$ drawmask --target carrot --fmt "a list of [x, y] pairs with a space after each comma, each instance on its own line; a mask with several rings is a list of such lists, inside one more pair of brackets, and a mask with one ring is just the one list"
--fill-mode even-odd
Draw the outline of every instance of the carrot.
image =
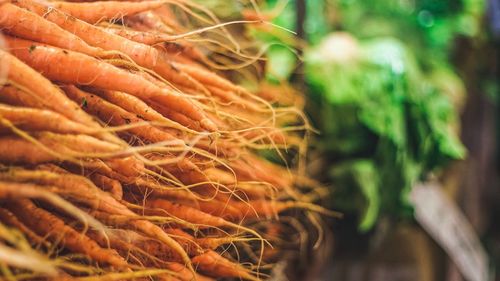
[[145, 170], [144, 163], [133, 156], [129, 156], [127, 157], [108, 159], [103, 162], [114, 171], [126, 177], [134, 179], [138, 177], [143, 174], [144, 170]]
[[37, 145], [33, 144], [26, 140], [21, 139], [12, 137], [2, 137], [0, 140], [0, 162], [7, 163], [23, 163], [36, 164], [46, 162], [59, 160], [58, 156], [45, 152], [47, 151], [41, 151]]
[[0, 220], [4, 223], [19, 230], [29, 238], [32, 242], [36, 244], [49, 246], [50, 244], [42, 237], [37, 234], [29, 228], [16, 217], [13, 213], [8, 210], [4, 208], [0, 208]]
[[[144, 168], [143, 164], [131, 156], [123, 158], [111, 159], [104, 161], [94, 161], [90, 160], [82, 161], [78, 161], [68, 156], [76, 152], [50, 140], [46, 143], [42, 143], [46, 149], [41, 149], [38, 145], [22, 139], [11, 137], [2, 137], [0, 140], [0, 162], [12, 164], [16, 163], [37, 164], [60, 161], [74, 161], [81, 165], [95, 168], [100, 172], [110, 174], [111, 170], [119, 173], [126, 177], [137, 177]], [[56, 150], [58, 153], [51, 153]]]
[[189, 271], [184, 265], [177, 263], [170, 262], [172, 263], [166, 263], [165, 267], [170, 270], [178, 274], [179, 279], [183, 281], [189, 281], [193, 280], [202, 281], [214, 281], [214, 279], [203, 276], [199, 274], [194, 274]]
[[48, 131], [66, 134], [90, 134], [88, 135], [96, 134], [96, 130], [85, 126], [85, 125], [75, 122], [56, 112], [25, 107], [16, 107], [0, 104], [0, 116], [9, 120], [14, 125], [21, 129], [31, 131]]
[[192, 67], [194, 66], [178, 63], [172, 63], [174, 67], [186, 73], [195, 79], [204, 84], [219, 88], [225, 90], [239, 92], [245, 92], [246, 90], [240, 87], [235, 85], [229, 81], [214, 73], [204, 69], [197, 67]]
[[259, 238], [262, 238], [257, 232], [253, 230], [237, 224], [231, 222], [219, 217], [213, 216], [191, 207], [185, 206], [165, 200], [161, 199], [154, 199], [147, 202], [146, 206], [153, 209], [149, 210], [146, 210], [146, 213], [157, 214], [155, 215], [167, 214], [178, 218], [182, 220], [196, 224], [199, 228], [214, 227], [229, 227], [245, 231], [254, 235]]
[[16, 201], [8, 205], [8, 209], [12, 211], [15, 215], [32, 229], [40, 235], [45, 236], [51, 241], [56, 242], [60, 240], [63, 246], [74, 251], [85, 254], [97, 261], [112, 265], [124, 269], [129, 267], [126, 261], [113, 250], [101, 248], [97, 243], [86, 236], [79, 233], [67, 225], [59, 218], [43, 209], [37, 207], [29, 200], [25, 199]]
[[0, 29], [1, 29], [13, 35], [24, 38], [60, 47], [61, 48], [70, 49], [93, 56], [98, 56], [103, 55], [103, 50], [90, 46], [77, 36], [63, 29], [57, 25], [30, 11], [21, 8], [12, 4], [8, 3], [7, 4], [0, 6]]
[[155, 198], [162, 198], [170, 200], [185, 206], [197, 209], [207, 214], [231, 220], [239, 219], [243, 217], [241, 211], [234, 207], [228, 202], [222, 201], [215, 198], [200, 200], [200, 197], [182, 189], [170, 187], [164, 187], [156, 183], [142, 179], [138, 179], [135, 184], [140, 190], [144, 187], [153, 189], [149, 191], [142, 190], [144, 194], [146, 192]]
[[125, 25], [132, 27], [136, 30], [143, 31], [147, 31], [154, 30], [163, 33], [169, 34], [176, 33], [176, 30], [170, 26], [165, 22], [156, 14], [151, 11], [147, 11], [145, 12], [139, 13], [135, 15], [127, 17], [124, 20]]
[[[196, 133], [195, 131], [191, 131], [185, 127], [171, 120], [166, 118], [161, 114], [145, 103], [145, 102], [134, 96], [123, 92], [102, 90], [100, 91], [94, 91], [94, 92], [108, 101], [128, 111], [145, 120], [152, 121], [156, 121], [165, 127], [167, 125], [173, 129], [167, 131], [171, 134], [174, 135], [178, 138], [182, 138], [182, 133], [180, 132], [186, 131], [192, 133]], [[166, 129], [162, 127], [162, 131]]]
[[[75, 101], [85, 101], [86, 105], [83, 107], [88, 113], [98, 117], [103, 121], [114, 126], [126, 125], [126, 124], [143, 122], [143, 120], [132, 113], [130, 113], [120, 107], [108, 102], [97, 96], [83, 91], [74, 86], [70, 85], [71, 86], [64, 86], [63, 88], [71, 99]], [[128, 131], [142, 139], [154, 143], [169, 140], [176, 140], [176, 138], [168, 133], [158, 129], [150, 125], [145, 124], [144, 126], [129, 129]]]
[[221, 218], [210, 215], [196, 209], [171, 202], [167, 200], [159, 199], [155, 199], [148, 202], [147, 206], [154, 209], [158, 209], [158, 211], [152, 211], [149, 213], [160, 215], [165, 213], [183, 220], [197, 224], [200, 224], [200, 227], [214, 226], [217, 227], [224, 226], [228, 226], [230, 223], [226, 221]]
[[48, 80], [39, 73], [8, 53], [0, 49], [0, 60], [2, 64], [8, 66], [8, 79], [13, 81], [29, 90], [31, 94], [39, 98], [46, 108], [59, 113], [74, 121], [94, 127], [99, 127], [92, 118], [78, 107], [75, 103], [68, 98], [55, 86]]
[[89, 179], [96, 185], [105, 191], [110, 193], [113, 197], [114, 198], [118, 200], [122, 200], [123, 194], [122, 186], [120, 182], [103, 175], [97, 173], [93, 173], [89, 175], [88, 174]]
[[201, 247], [205, 249], [215, 250], [219, 247], [223, 245], [230, 244], [237, 242], [244, 242], [249, 241], [255, 239], [240, 237], [227, 236], [225, 237], [212, 237], [196, 238], [196, 243]]
[[165, 4], [165, 1], [145, 1], [141, 2], [119, 1], [98, 1], [94, 2], [83, 2], [79, 3], [63, 2], [51, 2], [50, 5], [68, 14], [91, 24], [94, 24], [101, 21], [107, 21], [115, 19], [118, 19], [145, 11], [155, 9]]
[[171, 107], [166, 106], [161, 103], [160, 103], [153, 101], [149, 101], [150, 106], [156, 111], [160, 113], [164, 116], [177, 122], [191, 130], [197, 130], [199, 131], [203, 128], [199, 124], [195, 123], [192, 122], [189, 118], [184, 115], [180, 114], [172, 109]]
[[193, 257], [192, 260], [199, 270], [208, 275], [219, 278], [224, 277], [231, 277], [240, 278], [248, 280], [254, 280], [256, 281], [260, 279], [252, 275], [249, 270], [243, 267], [236, 263], [230, 261], [213, 251], [209, 250], [203, 254]]
[[173, 29], [173, 33], [177, 33], [182, 32], [185, 30], [177, 20], [176, 16], [170, 6], [165, 5], [163, 6], [158, 8], [151, 12], [153, 13], [157, 16], [159, 20], [167, 26]]
[[[113, 66], [83, 54], [73, 52], [44, 45], [37, 45], [30, 41], [7, 37], [7, 41], [11, 49], [12, 53], [38, 71], [42, 72], [45, 76], [51, 79], [67, 83], [88, 84], [94, 86], [112, 90], [123, 91], [130, 93], [145, 99], [151, 99], [164, 104], [174, 109], [181, 114], [197, 122], [204, 128], [211, 131], [216, 130], [215, 125], [208, 119], [203, 114], [198, 108], [184, 97], [180, 96], [165, 89], [160, 88], [139, 76]], [[78, 66], [78, 72], [75, 73], [70, 66]]]
[[[128, 29], [121, 27], [115, 28], [105, 28], [106, 31], [120, 36], [135, 42], [156, 47], [158, 49], [164, 50], [168, 53], [173, 54], [182, 54], [186, 56], [177, 56], [173, 59], [189, 60], [192, 59], [200, 61], [205, 61], [207, 59], [204, 54], [187, 41], [185, 40], [177, 40], [178, 36], [172, 36], [156, 32], [140, 31], [132, 29]], [[176, 42], [172, 42], [171, 40], [176, 40]]]
[[0, 88], [0, 102], [16, 106], [29, 107], [38, 109], [42, 109], [46, 108], [45, 104], [41, 98], [34, 96], [16, 87], [8, 84]]

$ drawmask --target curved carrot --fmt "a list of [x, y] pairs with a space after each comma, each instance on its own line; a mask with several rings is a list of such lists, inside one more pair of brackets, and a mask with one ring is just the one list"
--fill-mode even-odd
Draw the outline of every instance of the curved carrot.
[[36, 207], [29, 199], [23, 199], [9, 204], [8, 208], [21, 220], [40, 235], [48, 237], [51, 241], [56, 242], [60, 241], [67, 248], [77, 252], [83, 253], [89, 256], [93, 259], [97, 261], [113, 265], [119, 268], [128, 268], [129, 266], [127, 262], [113, 250], [102, 248], [93, 240], [69, 227], [59, 218], [43, 209]]
[[11, 212], [8, 210], [4, 208], [0, 208], [0, 220], [1, 222], [16, 228], [26, 235], [28, 239], [37, 244], [44, 245], [48, 245], [51, 243], [49, 243], [42, 237], [37, 234], [31, 229], [29, 228], [22, 222]]
[[43, 110], [26, 107], [16, 107], [0, 104], [0, 116], [9, 120], [14, 125], [21, 129], [31, 131], [49, 131], [57, 133], [72, 134], [84, 134], [95, 135], [97, 130], [88, 127], [80, 123], [75, 122], [55, 112], [47, 110]]
[[[111, 125], [116, 126], [124, 125], [132, 123], [138, 123], [144, 121], [135, 115], [103, 99], [96, 95], [85, 92], [74, 86], [64, 86], [63, 88], [71, 99], [75, 101], [85, 101], [86, 105], [83, 107], [86, 111]], [[164, 131], [158, 129], [145, 123], [143, 126], [139, 127], [131, 128], [127, 130], [136, 136], [144, 140], [151, 142], [159, 142], [169, 140], [177, 140], [177, 138]]]
[[261, 280], [253, 275], [248, 270], [237, 263], [232, 262], [213, 251], [210, 250], [205, 253], [192, 258], [193, 263], [197, 266], [199, 270], [208, 275], [220, 278], [223, 277], [233, 277], [256, 281]]
[[167, 269], [172, 270], [172, 271], [177, 273], [180, 280], [185, 281], [189, 281], [193, 280], [200, 281], [215, 281], [214, 279], [203, 276], [199, 274], [197, 274], [193, 275], [184, 265], [177, 263], [168, 263], [165, 265]]
[[106, 176], [97, 173], [93, 173], [89, 175], [88, 174], [89, 179], [97, 186], [104, 190], [105, 191], [110, 193], [113, 197], [114, 198], [118, 200], [122, 200], [123, 195], [123, 191], [122, 186], [120, 182], [114, 179], [112, 179]]
[[51, 2], [50, 5], [68, 14], [91, 24], [94, 24], [100, 21], [107, 21], [115, 19], [118, 19], [145, 11], [155, 9], [165, 4], [165, 1], [144, 1], [140, 2], [122, 1], [107, 1], [85, 2], [78, 3], [70, 2], [61, 2]]

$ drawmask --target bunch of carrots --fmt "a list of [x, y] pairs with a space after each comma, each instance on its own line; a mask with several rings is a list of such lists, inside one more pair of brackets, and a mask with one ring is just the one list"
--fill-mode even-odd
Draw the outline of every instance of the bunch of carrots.
[[[251, 40], [238, 40], [229, 29], [230, 25], [265, 24], [261, 22], [244, 22], [222, 23], [204, 7], [188, 0], [77, 2], [45, 2], [29, 0], [0, 1], [0, 28], [4, 45], [0, 51], [0, 121], [0, 272], [5, 280], [210, 280], [224, 278], [255, 280], [266, 279], [284, 247], [304, 235], [298, 215], [306, 218], [320, 229], [320, 215], [336, 215], [313, 203], [322, 196], [322, 188], [303, 175], [303, 161], [307, 146], [305, 138], [311, 129], [300, 109], [300, 97], [287, 87], [263, 85], [255, 74], [262, 59], [245, 51], [257, 49]], [[266, 160], [262, 155], [271, 151], [290, 166], [279, 165]], [[253, 77], [254, 86], [242, 87], [234, 73]]]

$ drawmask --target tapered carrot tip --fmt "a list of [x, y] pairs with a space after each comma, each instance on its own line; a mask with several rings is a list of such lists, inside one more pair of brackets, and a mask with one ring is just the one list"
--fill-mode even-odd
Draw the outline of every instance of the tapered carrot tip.
[[213, 132], [218, 131], [218, 127], [217, 126], [214, 122], [209, 119], [205, 118], [200, 121], [200, 124], [202, 128], [210, 132]]

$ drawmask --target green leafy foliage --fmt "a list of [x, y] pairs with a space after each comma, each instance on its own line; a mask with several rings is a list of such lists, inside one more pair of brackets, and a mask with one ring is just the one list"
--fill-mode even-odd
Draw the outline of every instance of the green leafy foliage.
[[[334, 156], [330, 175], [338, 190], [334, 197], [337, 206], [347, 206], [347, 210], [359, 210], [361, 215], [360, 230], [367, 230], [372, 227], [380, 213], [398, 215], [411, 214], [411, 208], [406, 199], [408, 192], [414, 183], [429, 172], [442, 167], [451, 160], [463, 158], [466, 153], [451, 125], [457, 121], [457, 114], [449, 97], [437, 88], [427, 77], [422, 74], [414, 57], [404, 44], [393, 38], [380, 38], [366, 41], [359, 45], [360, 54], [348, 63], [315, 58], [325, 47], [321, 45], [310, 50], [306, 60], [306, 77], [312, 88], [318, 105], [321, 109], [320, 121], [323, 134], [321, 141], [323, 149]], [[333, 42], [336, 36], [341, 36], [338, 40], [344, 40], [345, 35], [334, 35], [327, 42]], [[356, 191], [351, 199], [344, 194], [352, 194], [353, 187]], [[361, 194], [364, 204], [359, 204]]]

